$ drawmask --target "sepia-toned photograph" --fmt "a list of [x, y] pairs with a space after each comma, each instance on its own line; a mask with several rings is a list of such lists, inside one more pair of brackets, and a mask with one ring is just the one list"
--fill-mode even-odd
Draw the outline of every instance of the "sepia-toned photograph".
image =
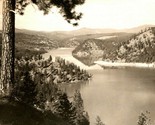
[[0, 125], [155, 125], [155, 0], [0, 0]]

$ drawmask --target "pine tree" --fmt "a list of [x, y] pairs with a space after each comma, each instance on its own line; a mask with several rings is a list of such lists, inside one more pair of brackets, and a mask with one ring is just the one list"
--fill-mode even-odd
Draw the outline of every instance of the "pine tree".
[[76, 91], [73, 98], [73, 103], [72, 101], [73, 105], [74, 109], [75, 107], [75, 113], [74, 124], [77, 125], [89, 125], [89, 121], [88, 116], [87, 118], [85, 114], [86, 114], [88, 113], [85, 113], [84, 108], [83, 101], [81, 95], [79, 91]]
[[55, 110], [56, 108], [55, 113], [61, 117], [65, 120], [67, 121], [71, 121], [72, 111], [72, 103], [69, 101], [66, 93], [59, 92], [58, 94], [58, 98], [56, 99], [56, 103], [54, 104]]
[[141, 125], [150, 125], [150, 121], [151, 121], [149, 114], [150, 116], [150, 112], [146, 111], [145, 113], [141, 113], [138, 119], [138, 123], [136, 124]]
[[0, 85], [0, 90], [1, 94], [8, 95], [10, 94], [11, 88], [13, 86], [14, 76], [14, 65], [15, 41], [15, 16], [13, 12], [11, 12], [15, 10], [15, 1], [13, 0], [3, 0], [3, 16], [2, 39], [2, 50], [1, 67]]
[[28, 71], [24, 71], [22, 78], [21, 77], [20, 81], [17, 82], [19, 83], [16, 83], [15, 87], [12, 92], [12, 96], [20, 100], [20, 101], [33, 106], [36, 102], [36, 93], [37, 95], [36, 89], [36, 85], [32, 80]]
[[48, 59], [49, 62], [53, 61], [52, 60], [52, 56], [50, 55]]
[[106, 125], [104, 124], [103, 124], [99, 116], [97, 116], [96, 120], [96, 124], [94, 125]]
[[[2, 27], [3, 25], [2, 32], [2, 48], [1, 67], [0, 86], [0, 90], [1, 94], [8, 95], [10, 95], [11, 89], [14, 85], [14, 68], [15, 48], [15, 8], [17, 12], [22, 15], [24, 14], [24, 10], [27, 6], [28, 5], [32, 3], [33, 4], [37, 5], [39, 9], [40, 10], [44, 12], [44, 14], [48, 14], [50, 10], [53, 6], [57, 7], [61, 11], [59, 11], [62, 16], [64, 17], [67, 22], [72, 24], [75, 26], [78, 24], [77, 21], [78, 20], [82, 17], [82, 13], [76, 13], [75, 8], [78, 5], [84, 4], [85, 0], [15, 0], [3, 0], [3, 22]], [[73, 22], [71, 21], [75, 21], [75, 23]]]
[[[53, 90], [52, 88], [46, 81], [46, 75], [41, 73], [38, 73], [35, 80], [37, 95], [36, 96], [37, 104], [36, 104], [39, 108], [44, 110], [45, 109], [45, 105], [46, 101], [47, 101], [51, 98], [50, 97], [53, 93], [52, 94]], [[46, 70], [45, 71], [46, 73]]]

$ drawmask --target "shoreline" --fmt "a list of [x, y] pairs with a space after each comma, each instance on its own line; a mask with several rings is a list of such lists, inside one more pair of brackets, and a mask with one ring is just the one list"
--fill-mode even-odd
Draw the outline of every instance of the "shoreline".
[[75, 48], [57, 48], [59, 49], [49, 50], [47, 53], [43, 54], [43, 58], [46, 59], [48, 59], [50, 55], [52, 56], [52, 60], [55, 61], [55, 57], [60, 57], [66, 60], [66, 61], [70, 61], [68, 62], [73, 63], [78, 66], [82, 69], [87, 70], [97, 69], [101, 70], [102, 68], [102, 67], [98, 65], [88, 66], [84, 64], [77, 59], [73, 57], [72, 52], [72, 50]]
[[123, 67], [121, 68], [126, 67], [130, 67], [145, 68], [155, 68], [155, 63], [128, 63], [118, 62], [114, 62], [100, 61], [95, 61], [94, 63], [99, 65], [103, 67], [105, 66], [106, 67], [110, 67], [108, 68], [113, 67]]
[[84, 64], [72, 56], [71, 51], [72, 53], [73, 48], [58, 48], [60, 49], [49, 50], [47, 53], [43, 54], [43, 58], [45, 59], [49, 58], [50, 54], [52, 57], [54, 61], [56, 56], [57, 58], [57, 56], [62, 58], [72, 63], [74, 63], [78, 66], [79, 66], [83, 69], [87, 70], [100, 69], [100, 70], [105, 67], [106, 68], [123, 68], [129, 67], [133, 68], [131, 67], [135, 68], [133, 67], [138, 68], [150, 68], [155, 69], [155, 62], [153, 63], [133, 63], [135, 62], [130, 63], [118, 62], [102, 61], [95, 61], [94, 64], [96, 64], [92, 66], [88, 66]]

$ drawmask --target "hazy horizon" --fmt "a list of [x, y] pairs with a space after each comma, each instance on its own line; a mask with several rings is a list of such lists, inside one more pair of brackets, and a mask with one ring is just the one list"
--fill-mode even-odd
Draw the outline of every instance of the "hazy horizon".
[[[140, 26], [143, 25], [155, 25], [155, 14], [154, 16], [155, 8], [155, 1], [153, 0], [116, 0], [86, 0], [85, 4], [82, 5], [77, 7], [76, 10], [83, 13], [83, 18], [79, 21], [79, 25], [78, 27], [74, 27], [70, 24], [68, 24], [58, 12], [57, 8], [53, 8], [49, 14], [49, 15], [44, 16], [42, 12], [37, 9], [38, 8], [31, 5], [30, 5], [26, 8], [24, 16], [19, 16], [21, 15], [16, 14], [16, 28], [21, 29], [33, 30], [38, 31], [70, 31], [82, 28], [101, 29], [127, 29]], [[2, 26], [2, 0], [0, 0], [0, 30]]]
[[31, 29], [19, 28], [15, 28], [18, 30], [26, 30], [30, 31], [43, 32], [67, 32], [79, 30], [83, 29], [87, 29], [90, 30], [88, 29], [93, 30], [97, 30], [95, 29], [100, 30], [119, 30], [117, 31], [121, 30], [119, 31], [126, 30], [136, 28], [146, 26], [155, 26], [155, 24], [146, 24], [142, 25], [138, 25], [133, 27], [125, 28], [97, 28], [85, 27], [81, 27], [76, 29], [66, 30], [54, 30], [50, 31], [38, 30]]

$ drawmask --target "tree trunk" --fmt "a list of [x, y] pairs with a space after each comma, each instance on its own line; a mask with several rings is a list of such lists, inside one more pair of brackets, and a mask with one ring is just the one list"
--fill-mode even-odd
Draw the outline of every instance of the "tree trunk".
[[5, 94], [3, 95], [8, 96], [10, 93], [13, 86], [14, 78], [14, 67], [15, 43], [15, 12], [14, 14], [15, 6], [15, 0], [3, 0], [3, 22], [2, 27], [3, 25], [2, 32], [2, 50], [1, 65], [1, 69], [0, 84], [0, 88], [1, 94]]

